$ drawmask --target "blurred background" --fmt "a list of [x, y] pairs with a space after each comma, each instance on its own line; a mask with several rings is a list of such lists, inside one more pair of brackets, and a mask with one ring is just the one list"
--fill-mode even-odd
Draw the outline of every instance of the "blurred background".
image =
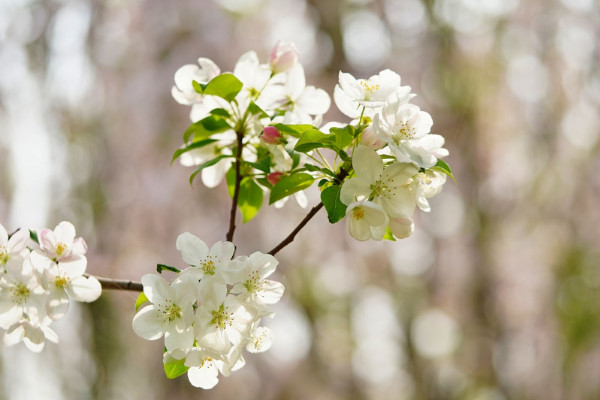
[[[10, 231], [20, 227], [53, 227], [64, 218], [73, 222], [90, 247], [88, 273], [137, 281], [159, 263], [184, 266], [174, 243], [179, 232], [190, 231], [209, 243], [224, 240], [230, 201], [223, 185], [213, 190], [187, 183], [190, 170], [169, 162], [189, 123], [189, 108], [177, 104], [169, 95], [176, 69], [201, 57], [211, 58], [226, 72], [243, 52], [254, 48], [264, 62], [277, 39], [295, 42], [307, 72], [307, 82], [332, 93], [340, 70], [365, 78], [390, 67], [419, 95], [413, 101], [434, 116], [434, 133], [444, 134], [457, 183], [448, 181], [443, 192], [432, 201], [432, 213], [419, 213], [413, 237], [397, 242], [358, 242], [348, 237], [343, 223], [330, 226], [321, 212], [278, 257], [286, 293], [273, 320], [266, 321], [276, 334], [275, 344], [268, 353], [247, 356], [247, 366], [208, 391], [192, 388], [185, 376], [169, 381], [162, 371], [162, 341], [146, 342], [131, 331], [136, 293], [106, 291], [97, 303], [71, 307], [68, 316], [54, 325], [62, 343], [48, 344], [42, 354], [30, 354], [23, 345], [0, 349], [0, 399], [8, 399], [424, 399], [448, 400], [569, 399], [600, 399], [600, 127], [600, 4], [595, 0], [253, 0], [178, 1], [4, 0], [0, 1], [0, 222]], [[265, 210], [235, 233], [239, 254], [270, 250], [306, 213], [291, 200], [283, 210]], [[347, 121], [333, 107], [324, 120]], [[311, 206], [318, 201], [317, 189], [308, 194]]]

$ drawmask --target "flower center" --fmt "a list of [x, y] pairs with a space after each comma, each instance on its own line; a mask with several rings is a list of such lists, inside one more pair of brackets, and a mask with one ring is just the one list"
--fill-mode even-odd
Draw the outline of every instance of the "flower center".
[[246, 281], [243, 285], [247, 290], [249, 293], [253, 293], [259, 290], [261, 286], [261, 280], [258, 274], [258, 271], [252, 271], [250, 278]]
[[159, 309], [159, 312], [163, 314], [163, 318], [165, 322], [167, 321], [172, 322], [176, 319], [181, 317], [181, 308], [177, 304], [173, 304], [171, 300], [167, 300], [165, 305], [164, 303]]
[[56, 276], [55, 279], [55, 286], [59, 289], [64, 289], [66, 285], [70, 280], [69, 278], [61, 276]]
[[362, 87], [363, 87], [365, 100], [369, 100], [373, 95], [380, 87], [380, 85], [378, 84], [371, 83], [370, 81], [366, 80], [360, 80], [359, 82]]
[[402, 140], [408, 140], [413, 139], [416, 133], [414, 128], [406, 122], [395, 122], [394, 126], [396, 133], [394, 136], [394, 140], [397, 145]]
[[65, 243], [59, 242], [56, 246], [55, 252], [57, 256], [61, 256], [63, 254], [67, 247]]
[[30, 290], [22, 283], [18, 283], [18, 284], [10, 289], [12, 296], [12, 301], [16, 304], [21, 305], [27, 301], [30, 295]]
[[205, 275], [214, 275], [215, 273], [215, 265], [212, 256], [207, 256], [200, 264], [203, 271]]
[[213, 317], [210, 323], [212, 325], [216, 325], [221, 329], [225, 329], [227, 324], [232, 325], [231, 317], [234, 313], [228, 313], [229, 310], [222, 303], [217, 310], [210, 311]]
[[6, 250], [5, 246], [0, 246], [0, 265], [3, 265], [7, 263], [9, 258], [9, 256]]
[[388, 191], [389, 193], [389, 188], [386, 182], [384, 182], [381, 180], [377, 180], [375, 183], [370, 186], [371, 191], [370, 198], [371, 199], [377, 198], [380, 197], [385, 197], [387, 193]]
[[365, 215], [364, 210], [361, 208], [357, 207], [352, 210], [353, 214], [352, 215], [354, 219], [359, 220], [363, 219]]
[[208, 356], [204, 358], [201, 363], [200, 368], [203, 368], [205, 363], [207, 362], [209, 363], [213, 361], [214, 360], [210, 357]]

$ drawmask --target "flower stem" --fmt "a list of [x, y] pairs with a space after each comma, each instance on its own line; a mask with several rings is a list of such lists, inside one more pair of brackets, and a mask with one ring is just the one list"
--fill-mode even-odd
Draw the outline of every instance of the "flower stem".
[[241, 180], [242, 179], [240, 171], [241, 167], [241, 161], [243, 146], [243, 133], [240, 129], [237, 133], [237, 149], [236, 153], [235, 174], [235, 182], [229, 221], [229, 229], [226, 235], [226, 240], [231, 242], [233, 238], [236, 226], [235, 223]]
[[277, 253], [282, 249], [292, 242], [297, 234], [320, 210], [324, 206], [322, 202], [315, 206], [314, 206], [304, 218], [292, 232], [274, 248], [267, 253], [274, 256]]

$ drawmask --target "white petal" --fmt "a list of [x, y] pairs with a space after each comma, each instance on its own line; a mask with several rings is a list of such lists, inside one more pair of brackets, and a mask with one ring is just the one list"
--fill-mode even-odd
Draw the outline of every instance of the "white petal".
[[354, 177], [346, 181], [342, 186], [340, 193], [340, 199], [343, 204], [348, 205], [364, 198], [368, 197], [370, 193], [370, 184], [365, 180], [358, 177]]
[[19, 252], [23, 250], [26, 246], [28, 241], [29, 241], [30, 237], [29, 231], [26, 229], [21, 229], [13, 234], [6, 244], [6, 251], [10, 254]]
[[168, 324], [162, 320], [160, 314], [155, 306], [151, 305], [143, 308], [136, 314], [132, 322], [132, 326], [135, 333], [142, 338], [149, 340], [155, 340], [161, 338], [167, 329]]
[[169, 352], [177, 349], [185, 352], [189, 351], [192, 347], [194, 342], [194, 332], [193, 327], [189, 326], [189, 327], [181, 332], [179, 332], [172, 330], [165, 334], [165, 346]]
[[247, 259], [251, 266], [252, 264], [252, 268], [258, 271], [261, 278], [269, 277], [275, 270], [278, 264], [278, 262], [276, 258], [269, 254], [265, 254], [260, 252], [255, 252]]
[[259, 293], [257, 293], [258, 298], [265, 304], [274, 304], [278, 302], [282, 296], [284, 292], [284, 285], [279, 282], [270, 280], [266, 280], [261, 287]]
[[209, 249], [205, 242], [189, 232], [186, 232], [179, 235], [176, 242], [176, 248], [180, 251], [185, 262], [191, 265], [198, 265], [209, 253]]
[[22, 341], [24, 337], [25, 330], [22, 324], [17, 324], [10, 327], [5, 333], [3, 339], [5, 346], [11, 346], [16, 344]]
[[75, 238], [76, 233], [75, 228], [72, 223], [66, 221], [62, 221], [55, 227], [54, 232], [55, 238], [57, 242], [63, 243], [68, 246], [72, 244]]
[[66, 313], [68, 309], [69, 305], [69, 300], [67, 295], [63, 289], [52, 290], [48, 298], [48, 302], [46, 307], [48, 315], [51, 319], [56, 320], [62, 318]]
[[331, 100], [327, 92], [322, 89], [315, 88], [314, 86], [308, 86], [296, 102], [296, 105], [302, 112], [313, 115], [324, 115], [329, 109], [331, 104]]
[[246, 350], [251, 353], [258, 353], [266, 351], [271, 347], [272, 343], [272, 331], [267, 327], [261, 327], [263, 326], [257, 328], [252, 332], [250, 340], [247, 346], [246, 345]]
[[25, 344], [28, 349], [34, 352], [40, 352], [43, 350], [45, 343], [45, 336], [41, 328], [33, 326], [29, 324], [25, 324], [25, 335], [23, 339]]
[[411, 218], [406, 217], [397, 218], [391, 219], [389, 225], [391, 230], [395, 237], [400, 238], [406, 238], [410, 236], [414, 230], [414, 224]]
[[101, 284], [96, 278], [92, 276], [86, 277], [81, 276], [72, 279], [69, 285], [67, 285], [66, 290], [68, 294], [73, 300], [83, 302], [92, 302], [98, 299], [101, 294], [102, 290]]
[[145, 274], [141, 280], [143, 285], [143, 289], [144, 293], [150, 302], [155, 304], [159, 304], [163, 303], [168, 299], [170, 299], [170, 290], [169, 285], [165, 279], [155, 274]]
[[218, 382], [218, 371], [217, 366], [210, 362], [205, 362], [201, 368], [195, 367], [190, 368], [187, 373], [189, 381], [193, 386], [205, 389], [210, 389], [214, 387]]
[[359, 145], [354, 151], [352, 155], [352, 164], [357, 176], [370, 183], [375, 183], [380, 177], [384, 168], [380, 155], [373, 149], [363, 145]]
[[231, 242], [226, 242], [218, 241], [211, 247], [210, 251], [210, 255], [222, 260], [231, 260], [235, 251], [235, 245]]
[[69, 277], [77, 277], [82, 276], [86, 269], [87, 265], [87, 259], [85, 256], [78, 254], [72, 254], [68, 259], [59, 261], [59, 266], [65, 273]]

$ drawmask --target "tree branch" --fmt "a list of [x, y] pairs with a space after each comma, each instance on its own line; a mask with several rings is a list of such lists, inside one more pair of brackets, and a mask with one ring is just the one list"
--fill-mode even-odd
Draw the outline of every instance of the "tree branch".
[[237, 149], [236, 154], [235, 177], [235, 183], [230, 214], [229, 229], [226, 235], [226, 240], [231, 242], [236, 228], [235, 223], [241, 180], [241, 175], [240, 171], [241, 165], [241, 160], [243, 144], [243, 132], [237, 132]]
[[[103, 290], [111, 289], [120, 290], [125, 290], [143, 292], [143, 286], [141, 282], [123, 280], [119, 280], [113, 279], [94, 276], [101, 284]], [[85, 276], [93, 276], [91, 275], [85, 274]]]
[[322, 202], [315, 206], [314, 206], [304, 218], [292, 232], [274, 248], [267, 253], [274, 256], [277, 253], [282, 249], [292, 242], [297, 234], [318, 212], [324, 206]]

